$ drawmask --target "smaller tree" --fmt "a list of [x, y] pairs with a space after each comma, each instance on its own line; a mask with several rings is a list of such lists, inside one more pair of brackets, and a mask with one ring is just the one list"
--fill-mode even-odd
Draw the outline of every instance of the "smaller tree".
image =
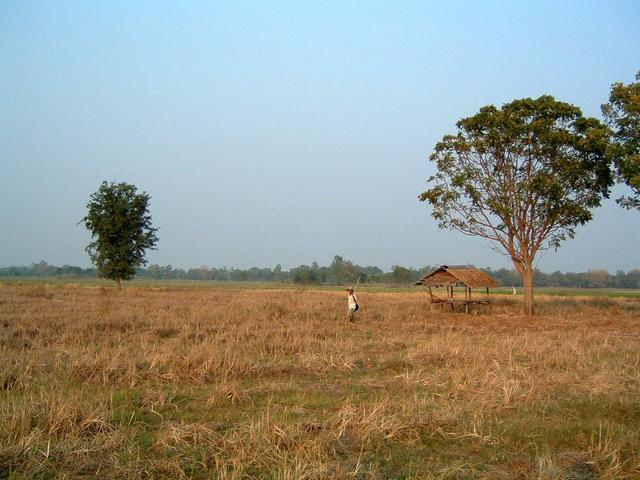
[[330, 281], [334, 283], [342, 283], [356, 280], [361, 273], [358, 267], [348, 260], [346, 260], [341, 256], [335, 255], [333, 260], [329, 268], [330, 276]]
[[315, 270], [307, 265], [301, 265], [293, 270], [293, 282], [300, 284], [312, 284], [317, 283], [317, 275]]
[[636, 81], [627, 85], [620, 83], [614, 83], [611, 88], [609, 103], [602, 105], [602, 111], [605, 118], [614, 131], [615, 142], [612, 148], [615, 168], [619, 180], [627, 184], [632, 190], [632, 196], [623, 196], [616, 201], [627, 209], [640, 209], [640, 71], [636, 75]]
[[131, 279], [140, 267], [146, 265], [145, 254], [147, 249], [154, 249], [158, 241], [157, 228], [153, 228], [149, 208], [150, 197], [146, 192], [138, 193], [136, 186], [125, 183], [111, 183], [103, 182], [100, 187], [91, 197], [87, 205], [88, 213], [82, 220], [92, 236], [92, 242], [85, 248], [102, 278], [115, 279], [117, 290], [121, 290], [121, 280]]
[[407, 268], [395, 264], [392, 268], [391, 276], [394, 283], [410, 283], [412, 279], [411, 271]]

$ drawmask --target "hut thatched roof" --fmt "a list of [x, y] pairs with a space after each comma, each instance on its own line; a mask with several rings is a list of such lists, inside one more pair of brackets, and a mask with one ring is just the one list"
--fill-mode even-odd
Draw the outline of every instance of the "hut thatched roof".
[[414, 285], [422, 285], [434, 287], [445, 286], [450, 286], [459, 284], [463, 284], [471, 288], [494, 288], [499, 286], [496, 280], [484, 272], [471, 265], [443, 265], [425, 276]]

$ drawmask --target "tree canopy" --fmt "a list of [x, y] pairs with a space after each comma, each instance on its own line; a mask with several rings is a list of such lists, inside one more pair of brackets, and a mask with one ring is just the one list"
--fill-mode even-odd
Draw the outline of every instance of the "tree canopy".
[[93, 241], [85, 248], [101, 277], [115, 280], [119, 290], [121, 280], [127, 280], [133, 277], [139, 267], [146, 265], [145, 254], [147, 249], [155, 249], [158, 239], [156, 233], [158, 229], [153, 227], [149, 207], [150, 196], [145, 192], [137, 193], [137, 188], [133, 185], [125, 183], [111, 183], [103, 182], [100, 187], [91, 197], [87, 205], [88, 213], [82, 220], [91, 234]]
[[633, 195], [620, 197], [616, 202], [629, 209], [635, 208], [640, 210], [640, 71], [636, 75], [637, 81], [629, 84], [615, 83], [611, 87], [609, 103], [602, 105], [602, 111], [607, 121], [612, 126], [615, 141], [613, 148], [614, 165], [619, 179], [630, 187]]
[[609, 141], [609, 129], [597, 119], [585, 117], [578, 107], [556, 100], [549, 95], [536, 99], [526, 98], [513, 101], [500, 107], [484, 106], [476, 115], [457, 121], [458, 134], [445, 136], [436, 146], [429, 159], [437, 165], [437, 173], [428, 180], [430, 188], [419, 196], [419, 200], [428, 202], [432, 208], [432, 216], [438, 221], [439, 227], [457, 230], [467, 235], [477, 236], [490, 240], [497, 251], [508, 256], [522, 277], [525, 288], [525, 313], [533, 315], [533, 284], [534, 260], [537, 252], [551, 247], [558, 248], [563, 240], [575, 236], [575, 228], [592, 219], [591, 209], [600, 205], [602, 198], [607, 196], [613, 182], [607, 152]]

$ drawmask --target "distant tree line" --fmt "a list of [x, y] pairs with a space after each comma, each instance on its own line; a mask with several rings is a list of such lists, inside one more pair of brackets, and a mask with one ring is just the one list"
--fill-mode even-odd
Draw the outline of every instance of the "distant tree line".
[[[285, 270], [279, 265], [273, 268], [261, 268], [253, 267], [248, 269], [199, 267], [190, 269], [174, 268], [170, 265], [162, 266], [155, 264], [137, 271], [136, 277], [140, 279], [155, 280], [222, 281], [235, 281], [293, 283], [303, 285], [355, 284], [360, 276], [360, 284], [406, 285], [416, 281], [437, 267], [431, 266], [416, 268], [395, 265], [387, 272], [376, 266], [361, 266], [336, 255], [329, 266], [320, 266], [317, 262]], [[621, 288], [636, 289], [640, 288], [640, 269], [635, 269], [627, 272], [621, 271], [612, 274], [605, 270], [595, 270], [579, 273], [556, 271], [552, 273], [544, 273], [536, 268], [534, 277], [536, 285], [543, 287], [586, 288]], [[42, 261], [31, 266], [13, 267], [0, 267], [0, 277], [95, 278], [99, 275], [95, 269], [65, 265], [59, 268]], [[483, 270], [493, 277], [504, 287], [522, 287], [522, 276], [514, 269], [502, 268], [498, 269], [484, 268]]]

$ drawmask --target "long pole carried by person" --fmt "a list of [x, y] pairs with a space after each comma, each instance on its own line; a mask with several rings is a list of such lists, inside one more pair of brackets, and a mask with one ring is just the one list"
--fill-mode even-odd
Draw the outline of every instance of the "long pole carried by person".
[[354, 292], [356, 291], [361, 277], [361, 273], [358, 277], [356, 284], [354, 288]]

